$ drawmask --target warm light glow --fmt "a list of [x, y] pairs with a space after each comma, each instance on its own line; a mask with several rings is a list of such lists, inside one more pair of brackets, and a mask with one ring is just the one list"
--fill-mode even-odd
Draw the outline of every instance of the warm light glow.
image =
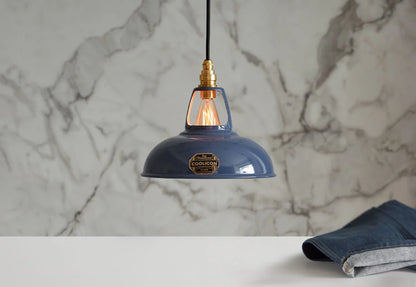
[[213, 99], [202, 99], [198, 112], [196, 121], [196, 125], [205, 126], [218, 126], [221, 124], [220, 123], [216, 107], [214, 102]]

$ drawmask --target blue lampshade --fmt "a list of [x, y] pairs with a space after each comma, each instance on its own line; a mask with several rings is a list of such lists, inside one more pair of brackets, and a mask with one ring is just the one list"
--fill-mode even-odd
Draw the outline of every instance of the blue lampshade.
[[[230, 112], [227, 99], [223, 89], [216, 87], [201, 87], [194, 89], [189, 103], [185, 126], [185, 130], [177, 136], [167, 139], [159, 144], [151, 151], [146, 160], [142, 176], [148, 177], [167, 178], [202, 178], [206, 179], [261, 178], [274, 177], [272, 162], [264, 149], [252, 140], [238, 136], [232, 129], [232, 124]], [[192, 109], [194, 102], [199, 98], [197, 94], [211, 92], [218, 98], [222, 97], [227, 115], [226, 122], [215, 125], [200, 125], [194, 124], [190, 118]]]

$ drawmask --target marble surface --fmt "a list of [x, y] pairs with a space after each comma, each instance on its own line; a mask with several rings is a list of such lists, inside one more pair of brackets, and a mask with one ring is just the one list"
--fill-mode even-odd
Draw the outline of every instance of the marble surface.
[[248, 180], [174, 180], [141, 178], [140, 174], [147, 154], [159, 141], [183, 131], [186, 107], [192, 90], [197, 84], [204, 53], [205, 1], [173, 0], [66, 1], [62, 0], [0, 0], [0, 235], [312, 235], [338, 228], [368, 208], [393, 198], [416, 208], [416, 0], [212, 1], [212, 55], [219, 85], [226, 90], [230, 103], [235, 131], [260, 143], [272, 157], [277, 177], [270, 179]]
[[58, 285], [63, 287], [70, 286], [154, 286], [213, 287], [273, 286], [348, 287], [366, 287], [370, 286], [385, 287], [395, 286], [406, 287], [414, 287], [416, 283], [415, 272], [407, 268], [368, 276], [351, 278], [346, 276], [338, 265], [332, 262], [315, 262], [308, 260], [302, 253], [301, 244], [308, 237], [152, 237], [2, 237], [0, 241], [0, 274], [3, 284], [10, 287], [31, 286], [54, 287]]

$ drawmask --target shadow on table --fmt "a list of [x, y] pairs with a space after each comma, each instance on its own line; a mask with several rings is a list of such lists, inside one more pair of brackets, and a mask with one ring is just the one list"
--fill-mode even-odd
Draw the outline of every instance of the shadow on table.
[[348, 278], [337, 264], [333, 262], [321, 262], [311, 261], [307, 259], [301, 253], [284, 262], [280, 262], [277, 264], [271, 266], [265, 270], [263, 279], [262, 277], [252, 283], [259, 284], [288, 283], [289, 283], [301, 280], [306, 280], [309, 278]]

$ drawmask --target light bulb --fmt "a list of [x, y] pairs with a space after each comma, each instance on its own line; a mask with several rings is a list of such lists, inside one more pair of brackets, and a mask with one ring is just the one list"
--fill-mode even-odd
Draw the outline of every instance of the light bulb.
[[195, 124], [201, 126], [218, 126], [221, 124], [220, 123], [217, 111], [213, 98], [202, 98], [201, 96], [202, 100], [198, 111], [196, 122]]

